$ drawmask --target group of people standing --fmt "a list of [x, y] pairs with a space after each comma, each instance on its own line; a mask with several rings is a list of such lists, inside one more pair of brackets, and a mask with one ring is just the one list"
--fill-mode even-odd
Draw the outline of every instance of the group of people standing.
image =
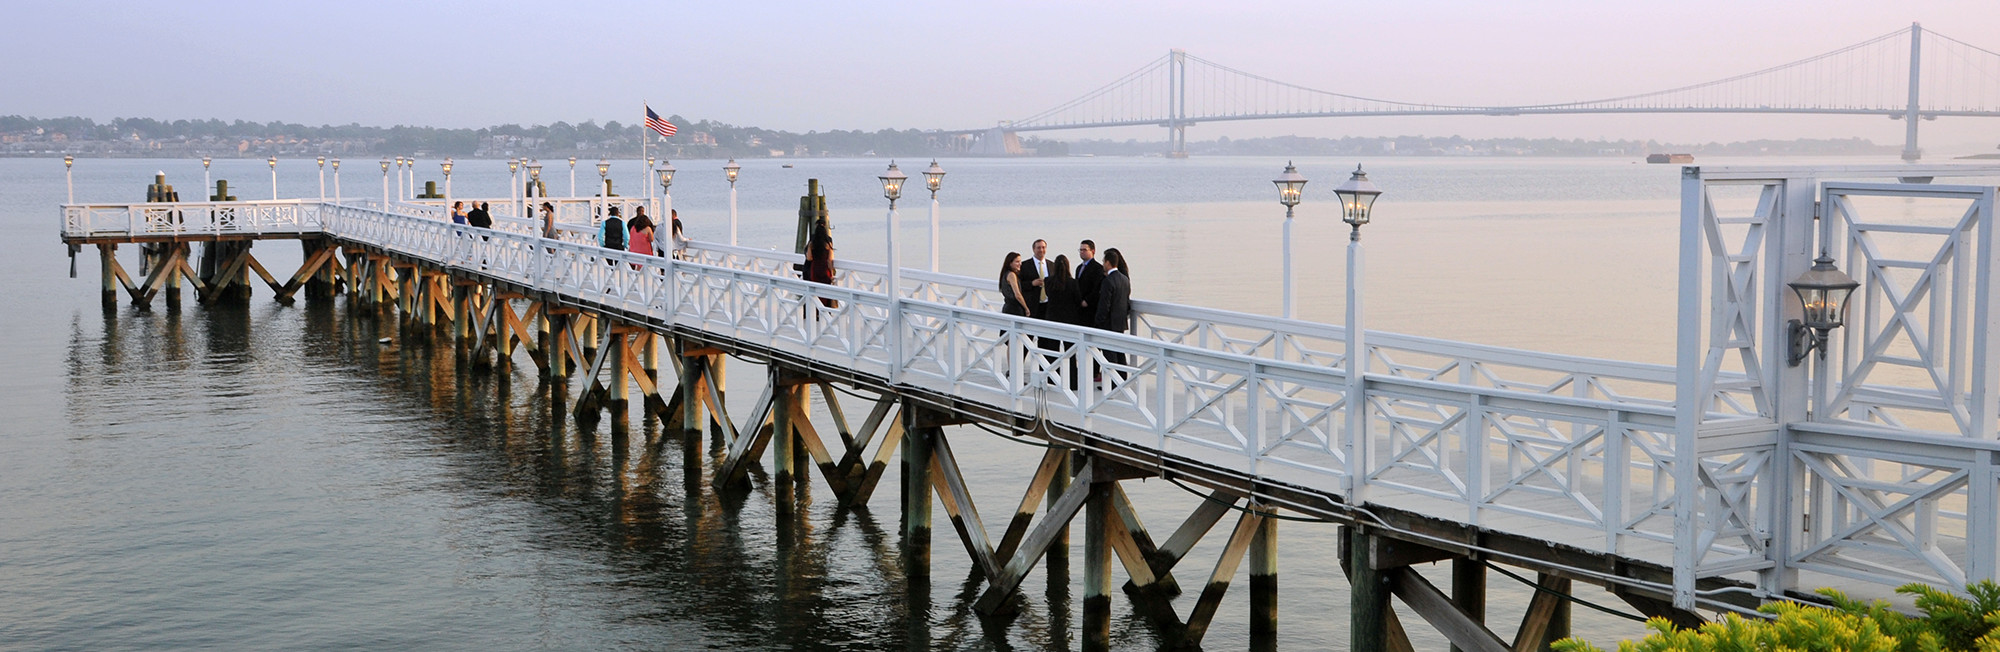
[[491, 228], [493, 223], [488, 208], [489, 204], [485, 202], [476, 202], [470, 211], [464, 209], [465, 201], [454, 201], [451, 210], [451, 219], [456, 224], [467, 225], [480, 228]]
[[[1003, 313], [1123, 333], [1128, 330], [1130, 318], [1130, 273], [1122, 253], [1116, 248], [1105, 249], [1102, 264], [1097, 259], [1096, 243], [1087, 239], [1078, 243], [1078, 262], [1073, 264], [1067, 256], [1060, 255], [1051, 260], [1047, 258], [1047, 241], [1038, 239], [1032, 245], [1033, 257], [1024, 259], [1018, 251], [1006, 254], [999, 276], [998, 288], [1003, 297]], [[1105, 361], [1121, 365], [1125, 362], [1123, 353], [1107, 352]], [[1060, 348], [1060, 343], [1044, 341], [1040, 347], [1052, 350]]]

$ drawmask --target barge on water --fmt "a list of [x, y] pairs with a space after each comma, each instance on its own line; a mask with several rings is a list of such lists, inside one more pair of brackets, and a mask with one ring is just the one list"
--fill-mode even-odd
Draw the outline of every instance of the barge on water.
[[1646, 162], [1650, 164], [1685, 164], [1694, 162], [1694, 157], [1690, 154], [1662, 154], [1656, 153], [1647, 155]]

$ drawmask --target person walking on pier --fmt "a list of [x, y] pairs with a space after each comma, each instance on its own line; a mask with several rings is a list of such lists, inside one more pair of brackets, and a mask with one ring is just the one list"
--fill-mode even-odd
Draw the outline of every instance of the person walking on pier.
[[677, 210], [670, 209], [671, 228], [670, 233], [670, 245], [672, 257], [677, 260], [685, 259], [685, 252], [690, 240], [684, 235], [682, 222], [678, 217]]
[[[1095, 326], [1099, 329], [1121, 333], [1128, 331], [1130, 316], [1130, 281], [1127, 266], [1121, 252], [1116, 248], [1110, 248], [1105, 251], [1104, 265], [1106, 269], [1099, 293], [1095, 315]], [[1127, 363], [1124, 352], [1108, 351], [1103, 355], [1107, 363], [1121, 366]], [[1122, 380], [1123, 372], [1116, 372]]]
[[549, 239], [558, 239], [558, 233], [556, 228], [555, 209], [551, 203], [545, 201], [540, 204], [542, 224], [542, 237]]

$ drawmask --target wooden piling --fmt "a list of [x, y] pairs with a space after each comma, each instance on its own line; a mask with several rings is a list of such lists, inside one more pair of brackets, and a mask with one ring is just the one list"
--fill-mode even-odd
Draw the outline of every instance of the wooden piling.
[[1346, 530], [1349, 584], [1351, 593], [1350, 604], [1350, 650], [1357, 652], [1382, 652], [1388, 649], [1388, 619], [1392, 613], [1389, 602], [1390, 594], [1386, 575], [1376, 568], [1371, 554], [1373, 537], [1362, 527], [1346, 526]]
[[114, 270], [116, 264], [115, 259], [116, 244], [99, 244], [101, 279], [101, 302], [107, 307], [116, 305], [118, 301], [117, 295], [118, 279]]
[[930, 472], [932, 451], [932, 438], [938, 429], [934, 427], [917, 425], [917, 407], [906, 400], [900, 415], [906, 434], [901, 441], [903, 488], [902, 540], [906, 575], [927, 577], [929, 573], [931, 524], [932, 516], [932, 481]]
[[1277, 519], [1273, 517], [1274, 511], [1262, 508], [1254, 508], [1263, 516], [1253, 535], [1249, 548], [1250, 632], [1253, 641], [1273, 639], [1276, 635], [1278, 619], [1278, 592]]
[[[1451, 576], [1452, 602], [1474, 622], [1483, 624], [1486, 604], [1486, 570], [1483, 560], [1462, 557], [1451, 560]], [[1453, 644], [1451, 652], [1465, 652], [1459, 647]]]
[[[773, 459], [774, 471], [772, 485], [777, 511], [781, 514], [791, 514], [795, 507], [794, 480], [800, 470], [797, 464], [794, 412], [799, 395], [798, 387], [785, 385], [781, 372], [773, 366], [770, 377], [773, 394]], [[780, 528], [785, 524], [780, 518]]]
[[[1069, 452], [1063, 455], [1050, 481], [1045, 497], [1047, 509], [1052, 509], [1069, 486], [1072, 479], [1075, 475], [1075, 452]], [[1045, 562], [1049, 572], [1053, 574], [1059, 571], [1068, 572], [1070, 531], [1065, 524], [1056, 533], [1047, 550]]]
[[1082, 650], [1089, 651], [1109, 650], [1110, 645], [1110, 582], [1112, 548], [1108, 540], [1112, 524], [1112, 491], [1115, 486], [1114, 481], [1092, 481], [1089, 486], [1085, 509], [1084, 576], [1084, 600], [1082, 610]]

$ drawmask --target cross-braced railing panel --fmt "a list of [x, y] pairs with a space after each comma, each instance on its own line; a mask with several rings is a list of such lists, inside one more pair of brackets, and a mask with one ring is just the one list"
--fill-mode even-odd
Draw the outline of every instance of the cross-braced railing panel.
[[1992, 364], [1980, 358], [1990, 349], [1983, 330], [1970, 327], [1992, 309], [1993, 300], [1979, 288], [1990, 288], [1994, 237], [1991, 217], [1993, 188], [1971, 186], [1911, 188], [1895, 185], [1828, 185], [1823, 205], [1838, 240], [1837, 257], [1862, 285], [1850, 298], [1850, 324], [1840, 334], [1840, 353], [1822, 418], [1991, 439], [2000, 435], [1992, 425], [1998, 389], [1989, 377]]

